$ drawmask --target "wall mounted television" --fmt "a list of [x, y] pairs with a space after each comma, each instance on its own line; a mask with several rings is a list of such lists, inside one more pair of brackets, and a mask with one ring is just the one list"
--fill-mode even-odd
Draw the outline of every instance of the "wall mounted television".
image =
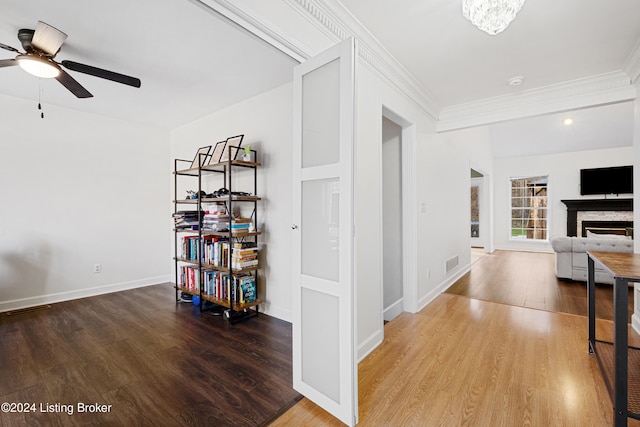
[[580, 195], [587, 195], [625, 194], [633, 194], [633, 166], [622, 166], [618, 167], [612, 167], [588, 169], [580, 169]]

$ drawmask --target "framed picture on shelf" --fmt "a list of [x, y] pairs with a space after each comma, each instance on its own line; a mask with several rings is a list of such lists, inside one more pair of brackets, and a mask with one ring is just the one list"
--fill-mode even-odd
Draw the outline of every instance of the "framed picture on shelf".
[[220, 162], [221, 156], [223, 155], [226, 143], [226, 140], [224, 141], [217, 142], [213, 150], [209, 160], [209, 164], [215, 164], [219, 162]]
[[190, 168], [195, 168], [205, 166], [206, 162], [211, 146], [207, 146], [199, 148], [191, 165]]
[[222, 156], [220, 159], [220, 162], [224, 162], [235, 159], [237, 155], [240, 150], [240, 146], [244, 135], [240, 135], [231, 137], [226, 140], [226, 145], [224, 148]]

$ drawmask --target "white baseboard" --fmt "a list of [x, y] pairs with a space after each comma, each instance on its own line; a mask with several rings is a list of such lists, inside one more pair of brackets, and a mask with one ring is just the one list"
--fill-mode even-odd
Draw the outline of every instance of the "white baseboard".
[[452, 276], [448, 278], [433, 290], [418, 300], [418, 311], [422, 310], [425, 307], [439, 295], [445, 291], [459, 279], [465, 274], [469, 272], [471, 268], [471, 263], [462, 268]]
[[403, 298], [401, 298], [383, 311], [383, 319], [386, 321], [390, 321], [399, 315], [404, 311], [404, 307]]
[[268, 303], [266, 303], [262, 305], [261, 304], [260, 309], [261, 313], [264, 313], [269, 316], [277, 318], [277, 319], [285, 321], [292, 324], [292, 315], [290, 310], [286, 310]]
[[0, 302], [0, 312], [4, 312], [14, 310], [78, 299], [126, 290], [169, 282], [173, 279], [168, 275], [148, 278], [132, 281], [100, 286], [91, 288], [81, 289], [18, 299]]
[[382, 328], [377, 330], [366, 339], [362, 343], [358, 345], [357, 353], [358, 363], [362, 361], [366, 357], [382, 343], [384, 338], [384, 332]]

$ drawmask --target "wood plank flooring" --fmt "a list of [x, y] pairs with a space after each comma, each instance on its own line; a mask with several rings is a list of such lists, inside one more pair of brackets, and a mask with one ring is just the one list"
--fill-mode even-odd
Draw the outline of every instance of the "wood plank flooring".
[[[257, 426], [265, 424], [300, 398], [291, 385], [291, 324], [263, 315], [232, 326], [220, 317], [200, 312], [191, 304], [175, 303], [174, 292], [169, 283], [51, 305], [51, 309], [13, 316], [0, 315], [0, 402], [36, 403], [35, 411], [24, 413], [0, 413], [0, 427], [30, 425], [64, 426], [75, 425], [136, 426]], [[101, 413], [78, 412], [78, 403], [110, 405], [109, 411]], [[39, 404], [63, 405], [44, 413]]]
[[[586, 286], [584, 282], [560, 280], [556, 278], [554, 270], [554, 254], [510, 251], [496, 251], [492, 254], [485, 254], [474, 263], [470, 271], [452, 285], [446, 292], [481, 300], [556, 312], [575, 314], [587, 316]], [[612, 285], [596, 284], [596, 317], [604, 319], [613, 320], [613, 312]], [[629, 320], [633, 312], [633, 287], [629, 287]]]
[[[475, 264], [466, 285], [470, 296], [443, 293], [417, 314], [404, 313], [385, 325], [385, 342], [359, 364], [359, 413], [361, 426], [577, 426], [610, 426], [613, 419], [612, 404], [594, 357], [588, 354], [586, 316], [550, 311], [559, 308], [580, 311], [580, 290], [568, 290], [569, 295], [557, 297], [563, 303], [552, 301], [554, 295], [563, 295], [564, 286], [555, 293], [546, 289], [542, 297], [528, 292], [537, 282], [528, 278], [542, 275], [550, 267], [547, 259], [526, 253], [508, 253], [489, 260], [502, 262], [509, 257], [521, 260], [520, 275], [515, 277], [506, 264], [492, 266]], [[309, 401], [304, 399], [274, 422], [271, 426], [338, 426], [343, 424]], [[524, 296], [510, 290], [502, 291], [507, 297], [498, 303], [477, 299], [476, 286], [491, 289], [491, 274], [503, 284], [530, 282], [517, 287]], [[597, 321], [597, 338], [611, 340], [612, 323], [603, 309]], [[629, 329], [630, 344], [638, 346], [640, 342], [638, 335]], [[510, 304], [505, 301], [515, 301], [537, 306], [532, 308]], [[629, 426], [638, 427], [640, 422], [629, 418]], [[492, 295], [501, 293], [496, 287]]]

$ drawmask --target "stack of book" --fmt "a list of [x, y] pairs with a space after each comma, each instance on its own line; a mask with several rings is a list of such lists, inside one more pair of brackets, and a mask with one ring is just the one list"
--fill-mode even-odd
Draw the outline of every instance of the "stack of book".
[[240, 270], [258, 266], [258, 248], [256, 242], [235, 242], [233, 245], [233, 249], [231, 258], [232, 268], [235, 270]]
[[252, 225], [252, 218], [233, 218], [231, 224], [231, 229], [233, 234], [245, 234], [249, 232]]
[[198, 230], [200, 222], [205, 212], [201, 211], [192, 210], [194, 211], [178, 211], [173, 214], [174, 221], [176, 230]]
[[214, 211], [206, 211], [204, 215], [202, 224], [203, 230], [217, 231], [228, 230], [229, 224], [229, 216], [226, 209], [222, 208]]

